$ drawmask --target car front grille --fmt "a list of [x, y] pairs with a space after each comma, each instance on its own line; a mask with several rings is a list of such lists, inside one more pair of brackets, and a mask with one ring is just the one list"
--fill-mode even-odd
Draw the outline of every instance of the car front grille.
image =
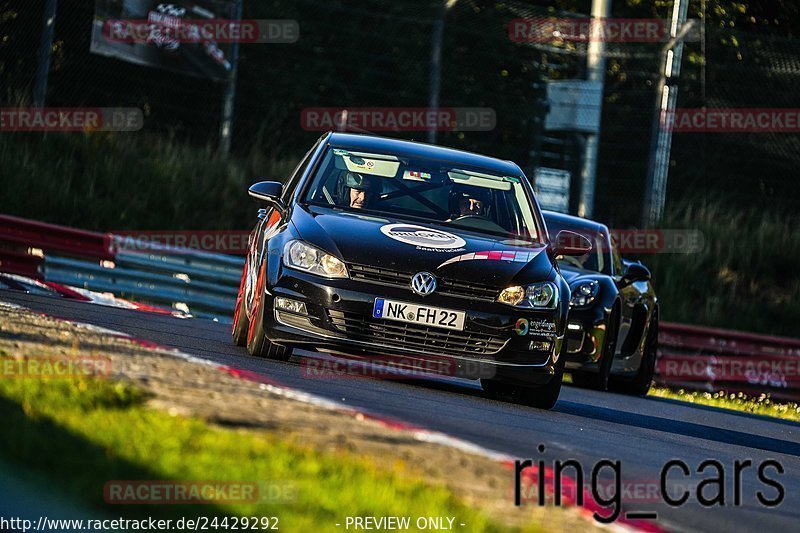
[[390, 348], [394, 351], [413, 350], [433, 355], [470, 356], [484, 356], [496, 353], [502, 349], [506, 341], [500, 338], [487, 334], [472, 332], [450, 330], [365, 317], [357, 313], [328, 309], [328, 316], [334, 328], [347, 334], [350, 339], [372, 343], [378, 346]]
[[[350, 276], [353, 280], [370, 282], [402, 287], [410, 289], [410, 285], [413, 274], [382, 268], [354, 264], [349, 266]], [[437, 293], [447, 295], [490, 301], [495, 301], [501, 289], [485, 285], [458, 281], [437, 277]]]

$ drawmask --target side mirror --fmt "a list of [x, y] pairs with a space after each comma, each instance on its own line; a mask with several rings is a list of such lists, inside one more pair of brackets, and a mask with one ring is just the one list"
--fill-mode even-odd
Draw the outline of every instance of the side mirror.
[[636, 282], [647, 281], [651, 279], [651, 271], [643, 265], [639, 263], [630, 263], [626, 269], [620, 281], [620, 286], [627, 286]]
[[282, 214], [286, 211], [286, 207], [281, 198], [283, 191], [283, 184], [278, 182], [270, 181], [262, 181], [254, 184], [249, 188], [248, 192], [250, 196], [275, 208]]
[[555, 239], [551, 244], [551, 248], [554, 255], [580, 256], [591, 251], [593, 247], [591, 242], [584, 236], [575, 232], [567, 230], [560, 230]]

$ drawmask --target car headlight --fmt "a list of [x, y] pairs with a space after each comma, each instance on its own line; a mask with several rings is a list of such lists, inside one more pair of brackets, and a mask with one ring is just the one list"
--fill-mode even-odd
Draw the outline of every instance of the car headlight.
[[572, 286], [571, 293], [570, 306], [576, 308], [587, 307], [593, 303], [599, 291], [599, 286], [598, 282], [594, 280], [581, 282], [573, 287]]
[[337, 258], [303, 242], [304, 241], [294, 240], [287, 243], [284, 250], [283, 259], [284, 266], [297, 269], [328, 278], [348, 278], [348, 273], [345, 264]]
[[558, 289], [552, 282], [542, 282], [524, 286], [514, 286], [504, 289], [500, 294], [497, 300], [498, 302], [516, 307], [542, 309], [554, 309], [558, 303]]

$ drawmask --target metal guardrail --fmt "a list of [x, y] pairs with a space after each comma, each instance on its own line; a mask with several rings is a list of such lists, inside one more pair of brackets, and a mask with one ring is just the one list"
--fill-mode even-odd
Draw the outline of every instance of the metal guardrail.
[[120, 236], [78, 230], [0, 214], [0, 271], [99, 292], [108, 292], [120, 297], [177, 308], [195, 315], [226, 320], [232, 315], [245, 258], [174, 247], [168, 247]]
[[39, 274], [39, 270], [43, 262], [43, 258], [29, 253], [4, 249], [0, 248], [0, 272], [9, 273], [33, 278], [37, 278]]
[[173, 255], [165, 255], [161, 253], [120, 253], [116, 256], [115, 263], [119, 266], [123, 266], [128, 268], [159, 272], [179, 272], [188, 276], [209, 280], [238, 287], [244, 262], [243, 258], [231, 258], [236, 260], [232, 262], [212, 262], [205, 260], [199, 260], [189, 255], [185, 252], [178, 252]]
[[[206, 281], [199, 281], [179, 270], [169, 269], [165, 274], [119, 267], [109, 268], [88, 262], [59, 257], [46, 256], [42, 269], [43, 279], [70, 286], [78, 287], [100, 292], [109, 292], [122, 297], [169, 305], [185, 304], [190, 310], [194, 307], [223, 314], [232, 313], [238, 288], [238, 283], [234, 286]], [[160, 266], [157, 258], [151, 266]], [[214, 274], [208, 273], [205, 278], [212, 278]]]
[[720, 391], [741, 392], [756, 396], [766, 393], [777, 399], [792, 401], [800, 401], [800, 339], [770, 336], [720, 329], [662, 322], [659, 337], [659, 354], [656, 372], [656, 381], [674, 388], [712, 392]]
[[109, 260], [114, 258], [111, 235], [70, 228], [6, 215], [0, 215], [0, 242], [24, 248], [32, 247], [49, 252], [60, 252], [74, 256]]

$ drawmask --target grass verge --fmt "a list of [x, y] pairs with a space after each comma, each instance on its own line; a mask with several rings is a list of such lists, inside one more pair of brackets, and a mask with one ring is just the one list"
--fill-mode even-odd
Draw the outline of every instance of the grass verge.
[[32, 134], [14, 133], [0, 136], [0, 180], [3, 184], [3, 193], [0, 197], [0, 212], [70, 226], [99, 231], [130, 230], [202, 230], [248, 229], [254, 224], [256, 205], [247, 195], [247, 188], [258, 175], [281, 181], [291, 172], [302, 154], [282, 154], [280, 158], [268, 157], [256, 151], [244, 157], [221, 157], [212, 146], [196, 147], [179, 142], [169, 135], [154, 135], [96, 132], [91, 134], [67, 133]]
[[786, 215], [754, 209], [737, 210], [719, 200], [687, 203], [671, 208], [661, 224], [663, 228], [700, 230], [704, 237], [704, 247], [697, 253], [654, 254], [641, 259], [651, 269], [664, 320], [793, 337], [800, 337], [800, 271], [796, 268], [800, 255], [800, 215]]
[[[11, 463], [43, 472], [67, 495], [88, 506], [125, 517], [150, 516], [166, 518], [184, 516], [277, 516], [284, 531], [340, 531], [345, 516], [453, 516], [470, 531], [504, 531], [509, 529], [491, 521], [481, 512], [468, 506], [443, 487], [430, 486], [395, 465], [378, 464], [346, 452], [324, 453], [283, 441], [265, 432], [214, 427], [198, 419], [175, 416], [146, 407], [143, 393], [128, 384], [91, 379], [0, 379], [0, 419], [5, 421], [0, 441], [0, 451]], [[260, 481], [290, 487], [291, 498], [275, 503], [193, 505], [108, 506], [103, 501], [103, 485], [110, 480], [160, 480], [182, 480]], [[533, 525], [526, 530], [538, 531]]]
[[789, 420], [800, 421], [800, 404], [791, 402], [782, 403], [774, 401], [767, 395], [763, 394], [756, 398], [748, 396], [741, 392], [737, 393], [719, 392], [714, 393], [693, 391], [677, 390], [661, 387], [652, 387], [649, 394], [654, 397], [671, 399], [689, 403], [702, 405]]

